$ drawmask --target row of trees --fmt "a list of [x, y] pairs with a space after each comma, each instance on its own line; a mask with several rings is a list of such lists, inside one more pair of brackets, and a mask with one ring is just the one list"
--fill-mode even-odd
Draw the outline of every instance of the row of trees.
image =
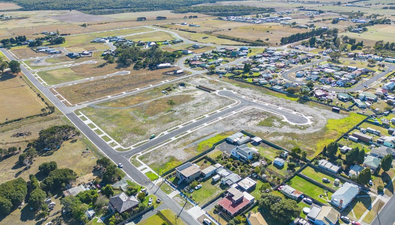
[[0, 77], [4, 74], [5, 70], [9, 68], [12, 73], [19, 73], [21, 71], [20, 64], [18, 61], [12, 60], [10, 62], [4, 61], [0, 56]]
[[24, 36], [18, 36], [6, 39], [2, 39], [0, 42], [0, 43], [4, 45], [3, 46], [4, 48], [8, 48], [12, 46], [10, 45], [20, 45], [27, 40], [26, 36], [22, 35]]
[[376, 50], [384, 50], [395, 51], [395, 42], [387, 42], [385, 43], [384, 41], [380, 40], [375, 43], [374, 48]]
[[32, 143], [32, 146], [36, 148], [39, 151], [46, 149], [46, 150], [50, 150], [50, 149], [54, 150], [60, 148], [63, 142], [68, 140], [71, 138], [80, 134], [75, 128], [75, 127], [67, 125], [62, 125], [60, 126], [53, 126], [47, 129], [41, 130], [39, 133], [39, 138]]
[[23, 7], [22, 10], [78, 10], [88, 12], [94, 14], [106, 14], [115, 13], [130, 12], [147, 11], [168, 10], [172, 10], [181, 7], [185, 7], [199, 4], [212, 2], [212, 0], [173, 0], [169, 1], [165, 0], [152, 0], [148, 1], [142, 0], [134, 0], [130, 1], [120, 0], [114, 0], [110, 1], [102, 0], [70, 0], [66, 1], [54, 0], [50, 1], [46, 0], [9, 0]]
[[[280, 42], [281, 42], [282, 45], [295, 42], [306, 39], [316, 36], [319, 36], [325, 33], [331, 33], [335, 30], [337, 30], [338, 29], [333, 29], [327, 30], [329, 29], [324, 29], [318, 28], [320, 29], [315, 29], [311, 31], [303, 33], [297, 33], [287, 37], [282, 37]], [[337, 34], [337, 31], [336, 32]]]
[[258, 14], [275, 12], [274, 8], [266, 8], [250, 6], [236, 5], [204, 5], [202, 6], [184, 7], [175, 9], [173, 12], [178, 13], [186, 13], [191, 12], [200, 13], [217, 16], [238, 16], [247, 15]]

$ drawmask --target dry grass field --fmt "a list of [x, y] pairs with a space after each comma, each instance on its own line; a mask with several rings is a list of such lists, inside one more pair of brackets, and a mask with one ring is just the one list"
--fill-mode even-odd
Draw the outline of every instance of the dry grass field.
[[10, 74], [4, 74], [0, 80], [0, 102], [4, 103], [0, 109], [0, 123], [4, 123], [7, 119], [12, 120], [42, 113], [41, 109], [47, 106], [38, 98], [36, 93], [32, 90], [30, 88], [20, 76], [14, 76]]
[[128, 39], [136, 42], [139, 41], [162, 41], [171, 40], [175, 38], [170, 34], [166, 32], [161, 31], [157, 31], [157, 32], [148, 33], [144, 34], [136, 35], [128, 37], [126, 38]]
[[361, 33], [362, 34], [349, 32], [345, 33], [341, 33], [340, 35], [346, 35], [351, 38], [355, 38], [360, 41], [363, 41], [366, 46], [366, 44], [372, 46], [377, 42], [377, 41], [382, 40], [385, 42], [392, 42], [394, 41], [395, 31], [395, 27], [392, 25], [377, 25], [368, 27], [368, 31]]
[[117, 64], [107, 64], [103, 67], [104, 60], [100, 60], [95, 64], [84, 64], [76, 66], [63, 68], [59, 69], [39, 72], [38, 75], [48, 83], [52, 85], [70, 81], [78, 80], [91, 77], [101, 76], [114, 73], [120, 70], [116, 68]]
[[0, 10], [12, 10], [22, 8], [16, 4], [12, 3], [10, 3], [0, 2]]
[[174, 70], [175, 68], [168, 69], [154, 70], [131, 70], [131, 73], [128, 75], [119, 76], [115, 76], [107, 78], [79, 84], [55, 89], [69, 101], [72, 103], [78, 103], [86, 101], [91, 101], [95, 99], [102, 98], [107, 96], [121, 93], [126, 91], [130, 91], [136, 88], [146, 86], [157, 83], [164, 80], [170, 80], [176, 77], [175, 76], [165, 75], [162, 73]]
[[201, 43], [210, 43], [222, 45], [244, 45], [244, 43], [225, 39], [218, 38], [215, 36], [207, 34], [201, 33], [194, 33], [176, 30], [174, 31], [180, 35], [180, 36], [188, 39], [194, 41]]
[[35, 57], [39, 57], [48, 56], [48, 54], [42, 53], [37, 53], [30, 48], [26, 46], [22, 47], [20, 47], [12, 49], [11, 51], [20, 59], [25, 59]]

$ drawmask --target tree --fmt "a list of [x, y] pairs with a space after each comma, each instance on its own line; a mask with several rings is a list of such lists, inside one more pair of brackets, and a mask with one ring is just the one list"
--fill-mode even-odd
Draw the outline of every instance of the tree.
[[299, 216], [301, 212], [301, 210], [296, 201], [289, 199], [285, 199], [280, 202], [274, 203], [276, 204], [271, 205], [270, 209], [270, 213], [273, 217], [273, 218], [282, 223], [287, 224], [294, 218]]
[[11, 202], [10, 200], [9, 202], [9, 200], [5, 198], [0, 196], [0, 214], [4, 215], [8, 215], [10, 212], [13, 206]]
[[338, 51], [333, 51], [329, 53], [329, 55], [331, 59], [332, 62], [338, 62], [339, 58], [341, 57], [341, 53]]
[[194, 189], [198, 184], [199, 183], [195, 180], [193, 181], [192, 182], [189, 187], [192, 189]]
[[371, 178], [371, 172], [370, 168], [366, 168], [362, 170], [358, 176], [357, 180], [358, 182], [359, 183], [364, 185], [368, 183]]
[[250, 72], [251, 68], [251, 64], [247, 63], [245, 64], [244, 65], [243, 71], [247, 73]]
[[72, 196], [67, 196], [61, 200], [61, 202], [63, 205], [66, 212], [70, 212], [76, 220], [80, 221], [84, 221], [87, 219], [85, 213], [85, 211], [90, 207], [86, 204], [81, 202], [79, 198]]
[[47, 177], [41, 182], [41, 188], [45, 190], [50, 191], [61, 188], [63, 186], [71, 181], [76, 179], [76, 174], [73, 170], [66, 168], [62, 168], [64, 169], [57, 169], [53, 171], [51, 171]]
[[23, 178], [18, 178], [13, 180], [5, 182], [0, 185], [0, 198], [3, 198], [8, 200], [12, 205], [11, 209], [18, 207], [25, 199], [28, 191], [27, 186], [27, 184]]
[[337, 155], [336, 154], [338, 150], [338, 146], [337, 142], [334, 142], [330, 143], [327, 147], [327, 154], [331, 156]]
[[360, 149], [357, 157], [355, 161], [359, 164], [362, 164], [364, 162], [365, 156], [365, 151], [366, 150], [362, 149], [361, 150]]
[[381, 162], [381, 168], [385, 171], [387, 172], [388, 171], [391, 169], [393, 159], [391, 154], [389, 154], [385, 156], [384, 157]]
[[31, 192], [28, 202], [29, 206], [36, 210], [40, 210], [43, 204], [46, 197], [46, 192], [40, 189], [41, 188], [37, 188]]
[[52, 171], [57, 169], [57, 163], [54, 161], [50, 161], [52, 162], [46, 162], [42, 163], [39, 167], [39, 171], [46, 175], [47, 175]]
[[138, 192], [137, 199], [141, 202], [143, 202], [145, 197], [146, 197], [146, 196], [145, 192], [140, 192], [139, 194]]
[[28, 188], [29, 192], [31, 192], [36, 189], [41, 187], [40, 186], [40, 185], [38, 180], [35, 175], [31, 174], [30, 176], [29, 174], [29, 180], [30, 180], [28, 184]]
[[345, 160], [347, 164], [351, 164], [354, 163], [354, 160], [355, 162], [359, 154], [359, 148], [357, 147], [353, 149], [348, 152], [347, 153], [345, 159]]
[[95, 202], [99, 195], [98, 194], [96, 190], [88, 190], [86, 191], [85, 191], [78, 193], [76, 197], [78, 197], [82, 203], [90, 204]]
[[102, 189], [102, 193], [108, 197], [109, 199], [114, 193], [114, 191], [112, 185], [108, 184]]
[[19, 73], [21, 71], [20, 64], [18, 61], [12, 60], [11, 60], [9, 64], [9, 67], [12, 73]]
[[281, 201], [283, 199], [280, 196], [272, 194], [273, 193], [263, 193], [261, 196], [260, 200], [259, 198], [259, 207], [265, 210], [270, 210], [271, 206]]
[[214, 72], [216, 67], [214, 66], [216, 65], [211, 64], [213, 65], [211, 65], [208, 67], [208, 71], [212, 74]]
[[4, 73], [5, 69], [6, 69], [10, 66], [9, 65], [6, 61], [0, 61], [0, 69], [1, 73]]
[[314, 87], [314, 83], [312, 81], [308, 81], [306, 84], [306, 85], [309, 89], [313, 89]]
[[96, 161], [96, 163], [97, 165], [102, 166], [105, 168], [109, 165], [111, 164], [111, 162], [108, 158], [104, 157], [99, 159]]

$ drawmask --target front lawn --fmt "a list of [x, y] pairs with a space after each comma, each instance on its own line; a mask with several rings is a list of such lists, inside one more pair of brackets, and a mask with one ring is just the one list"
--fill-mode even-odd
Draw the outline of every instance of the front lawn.
[[151, 171], [148, 172], [144, 174], [152, 181], [157, 180], [159, 178], [158, 175], [157, 175]]
[[[316, 199], [316, 200], [326, 204], [328, 200], [329, 201], [330, 201], [332, 193], [323, 189], [308, 181], [298, 176], [295, 176], [294, 178], [290, 180], [287, 184], [296, 189], [302, 192], [312, 198]], [[318, 196], [322, 195], [322, 197]]]

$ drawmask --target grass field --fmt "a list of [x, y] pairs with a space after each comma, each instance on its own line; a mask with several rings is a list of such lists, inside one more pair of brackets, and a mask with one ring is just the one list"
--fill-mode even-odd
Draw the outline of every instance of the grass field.
[[174, 70], [174, 68], [170, 69], [152, 70], [130, 70], [131, 74], [120, 76], [115, 76], [107, 78], [86, 82], [75, 85], [64, 87], [58, 88], [57, 91], [63, 95], [69, 101], [73, 103], [77, 103], [86, 101], [90, 101], [96, 99], [128, 91], [145, 86], [158, 83], [164, 80], [170, 80], [175, 78], [175, 76], [165, 75], [162, 73]]
[[210, 43], [222, 45], [242, 45], [245, 43], [224, 39], [218, 38], [215, 36], [207, 34], [201, 33], [194, 33], [182, 31], [176, 30], [178, 31], [174, 31], [177, 33], [181, 36], [190, 40], [202, 43]]
[[393, 25], [374, 25], [376, 26], [372, 26], [368, 27], [368, 31], [361, 33], [362, 34], [350, 32], [338, 34], [341, 35], [346, 35], [351, 38], [357, 38], [355, 39], [360, 40], [364, 41], [364, 44], [373, 46], [376, 41], [382, 40], [385, 42], [393, 42], [393, 38], [395, 34], [395, 30], [393, 29]]
[[144, 174], [151, 180], [152, 181], [153, 181], [159, 178], [156, 174], [150, 171]]
[[88, 78], [92, 77], [101, 76], [114, 73], [118, 71], [123, 71], [116, 68], [116, 64], [108, 64], [104, 66], [100, 66], [104, 63], [104, 60], [100, 60], [95, 64], [84, 64], [76, 66], [63, 68], [54, 70], [42, 71], [37, 74], [49, 84], [52, 85], [72, 81]]
[[166, 32], [161, 31], [157, 31], [155, 32], [143, 34], [134, 35], [126, 38], [130, 40], [131, 40], [135, 42], [142, 41], [169, 41], [175, 39], [172, 35]]
[[[290, 180], [287, 184], [296, 189], [304, 193], [310, 197], [315, 199], [325, 204], [329, 201], [330, 201], [332, 193], [328, 191], [327, 192], [327, 197], [324, 190], [324, 189], [321, 188], [298, 176], [296, 176]], [[318, 196], [322, 195], [323, 197], [321, 198]]]
[[12, 120], [29, 116], [40, 114], [43, 112], [40, 110], [46, 107], [44, 103], [30, 87], [26, 83], [22, 77], [9, 74], [4, 74], [0, 80], [0, 102], [6, 103], [8, 104], [2, 104], [2, 107], [0, 107], [0, 123], [6, 122], [8, 120]]
[[[306, 167], [301, 173], [312, 179], [328, 187], [336, 190], [337, 189], [341, 186], [333, 186], [335, 178], [333, 177], [322, 173], [317, 170], [315, 170], [311, 167]], [[326, 178], [330, 180], [330, 183], [326, 183], [322, 182], [322, 178]], [[340, 183], [342, 184], [345, 182], [341, 180], [340, 179]]]
[[198, 144], [197, 151], [199, 152], [204, 151], [210, 148], [216, 143], [226, 138], [232, 134], [232, 132], [224, 132], [226, 133], [222, 133], [208, 139], [204, 140]]
[[199, 184], [203, 185], [202, 186], [202, 188], [198, 190], [196, 190], [191, 194], [196, 203], [198, 203], [200, 206], [203, 205], [208, 202], [214, 197], [224, 191], [219, 187], [220, 182], [214, 183], [212, 183], [212, 179], [209, 179]]
[[[169, 220], [172, 224], [185, 225], [185, 224], [182, 220], [178, 218], [176, 220], [176, 216], [173, 211], [169, 209], [165, 209], [160, 211], [167, 220]], [[162, 219], [162, 217], [157, 214], [153, 216], [152, 216], [145, 220], [137, 224], [142, 225], [147, 225], [160, 224], [167, 223], [166, 220]]]
[[43, 53], [37, 53], [35, 52], [31, 49], [25, 46], [21, 46], [21, 47], [14, 48], [11, 50], [19, 59], [23, 59], [35, 57], [40, 57], [47, 56], [47, 54]]

